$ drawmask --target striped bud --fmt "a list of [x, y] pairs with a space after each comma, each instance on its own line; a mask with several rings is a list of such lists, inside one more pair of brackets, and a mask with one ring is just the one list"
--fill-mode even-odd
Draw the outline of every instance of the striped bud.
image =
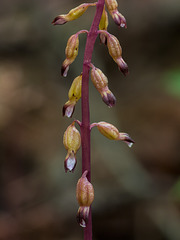
[[68, 152], [66, 156], [64, 164], [65, 169], [66, 173], [68, 171], [73, 171], [75, 167], [77, 162], [76, 157], [76, 153], [80, 147], [81, 143], [81, 137], [79, 132], [74, 125], [75, 125], [75, 122], [73, 122], [66, 130], [63, 137], [63, 143]]
[[116, 0], [105, 0], [105, 3], [109, 12], [116, 10], [118, 8], [118, 4]]
[[69, 91], [68, 95], [69, 99], [65, 104], [63, 107], [63, 116], [72, 117], [75, 107], [76, 104], [81, 97], [81, 93], [82, 79], [82, 74], [80, 75], [74, 79], [74, 80], [69, 90]]
[[120, 13], [119, 14], [118, 8], [118, 4], [116, 0], [105, 0], [106, 5], [108, 10], [114, 21], [118, 26], [127, 28], [126, 20], [124, 16]]
[[132, 146], [134, 142], [127, 133], [120, 133], [116, 127], [111, 124], [110, 124], [106, 122], [100, 122], [96, 124], [97, 127], [101, 134], [108, 138], [108, 139], [113, 140], [121, 140], [125, 142], [130, 147]]
[[60, 25], [64, 24], [68, 22], [76, 19], [83, 15], [85, 13], [89, 6], [94, 6], [97, 4], [95, 3], [85, 3], [80, 5], [75, 8], [71, 9], [68, 14], [64, 15], [60, 15], [55, 18], [52, 23], [54, 25]]
[[108, 80], [106, 76], [104, 74], [100, 69], [93, 66], [91, 72], [91, 79], [94, 85], [98, 91], [100, 91], [106, 87], [108, 86]]
[[87, 176], [88, 171], [86, 170], [78, 181], [76, 189], [76, 197], [80, 207], [79, 207], [77, 215], [77, 220], [81, 227], [86, 227], [88, 220], [89, 214], [89, 210], [92, 203], [94, 199], [94, 192], [93, 185], [88, 181]]
[[[100, 22], [99, 26], [99, 30], [106, 30], [107, 32], [108, 22], [108, 15], [105, 9], [105, 7], [104, 7]], [[105, 34], [104, 33], [100, 33], [99, 38], [100, 36], [100, 42], [104, 44], [107, 44], [107, 38]]]
[[91, 75], [91, 79], [95, 87], [101, 95], [102, 96], [102, 100], [110, 107], [114, 106], [116, 101], [116, 99], [112, 92], [109, 90], [108, 85], [108, 80], [106, 76], [104, 74], [100, 69], [93, 66], [92, 65]]
[[67, 73], [69, 69], [69, 65], [72, 64], [76, 57], [77, 57], [78, 53], [79, 43], [79, 39], [78, 34], [75, 34], [71, 36], [68, 40], [67, 45], [65, 50], [66, 58], [63, 63], [61, 68], [61, 72], [62, 76], [66, 77], [67, 75]]
[[123, 61], [122, 54], [122, 49], [118, 40], [114, 35], [108, 33], [107, 36], [107, 45], [109, 53], [113, 59], [117, 64], [119, 68], [125, 76], [126, 75], [128, 74], [128, 66], [124, 60]]

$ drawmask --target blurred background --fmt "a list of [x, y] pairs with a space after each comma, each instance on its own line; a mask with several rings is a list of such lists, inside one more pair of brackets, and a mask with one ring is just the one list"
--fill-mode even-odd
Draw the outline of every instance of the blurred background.
[[[110, 109], [104, 104], [94, 86], [90, 82], [90, 96], [91, 122], [106, 121], [112, 123], [122, 132], [126, 132], [137, 142], [130, 150], [124, 142], [114, 142], [104, 138], [94, 127], [92, 131], [92, 181], [95, 191], [95, 199], [92, 207], [93, 211], [93, 240], [100, 240], [110, 239], [117, 240], [180, 240], [180, 95], [180, 0], [127, 0], [119, 2], [119, 10], [127, 19], [128, 29], [119, 29], [110, 18], [109, 32], [117, 36], [123, 49], [123, 58], [128, 63], [130, 74], [125, 78], [119, 70], [109, 55], [106, 47], [100, 44], [97, 38], [93, 56], [93, 63], [105, 73], [109, 80], [109, 87], [117, 98], [117, 103], [114, 108]], [[83, 1], [64, 0], [0, 0], [0, 157], [0, 239], [5, 240], [58, 240], [76, 240], [83, 239], [83, 232], [76, 222], [76, 214], [78, 207], [75, 195], [76, 184], [81, 175], [81, 151], [77, 153], [78, 162], [75, 172], [65, 174], [63, 165], [66, 153], [62, 141], [64, 131], [73, 119], [81, 119], [80, 100], [72, 119], [62, 118], [62, 107], [68, 99], [68, 90], [72, 81], [82, 70], [83, 53], [86, 39], [85, 35], [80, 36], [80, 45], [79, 54], [75, 62], [71, 65], [67, 78], [61, 77], [60, 73], [61, 65], [65, 57], [66, 42], [71, 35], [82, 29], [89, 29], [95, 12], [95, 8], [90, 8], [80, 19], [62, 26], [52, 26], [51, 22], [57, 15], [66, 13]]]

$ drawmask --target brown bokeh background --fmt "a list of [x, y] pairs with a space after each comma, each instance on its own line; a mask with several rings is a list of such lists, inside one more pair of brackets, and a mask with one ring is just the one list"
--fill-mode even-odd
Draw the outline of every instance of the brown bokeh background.
[[[180, 240], [180, 177], [180, 60], [180, 0], [124, 0], [119, 1], [119, 10], [127, 19], [128, 29], [119, 29], [110, 18], [109, 32], [117, 36], [123, 48], [123, 57], [129, 66], [130, 74], [125, 78], [110, 57], [105, 46], [101, 45], [97, 39], [93, 56], [93, 63], [107, 75], [110, 88], [117, 98], [117, 105], [111, 109], [105, 106], [95, 88], [90, 84], [90, 96], [91, 122], [106, 121], [115, 125], [120, 131], [129, 133], [136, 143], [130, 150], [123, 142], [114, 142], [104, 138], [96, 129], [92, 129], [92, 181], [95, 191], [95, 199], [92, 207], [93, 213], [93, 240], [109, 239], [118, 240]], [[69, 36], [82, 29], [89, 29], [95, 12], [93, 8], [89, 9], [80, 19], [62, 26], [52, 27], [51, 22], [56, 15], [65, 13], [83, 1], [61, 0], [1, 0], [0, 5], [0, 151], [1, 155], [0, 168], [0, 239], [5, 240], [58, 240], [76, 240], [83, 239], [83, 232], [76, 222], [75, 218], [78, 207], [75, 196], [76, 183], [81, 175], [81, 151], [77, 154], [78, 160], [77, 168], [73, 174], [64, 172], [63, 164], [66, 153], [62, 141], [63, 133], [72, 120], [62, 117], [62, 106], [67, 100], [69, 87], [72, 81], [82, 70], [83, 53], [85, 44], [85, 35], [80, 36], [80, 45], [79, 54], [75, 62], [71, 65], [70, 70], [66, 79], [60, 76], [60, 69], [65, 56], [64, 52]], [[78, 102], [73, 118], [81, 120], [80, 102]]]

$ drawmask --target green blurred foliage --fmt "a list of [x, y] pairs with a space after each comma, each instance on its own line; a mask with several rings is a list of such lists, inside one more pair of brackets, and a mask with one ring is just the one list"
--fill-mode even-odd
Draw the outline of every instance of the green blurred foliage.
[[166, 73], [164, 79], [165, 77], [165, 86], [168, 92], [174, 96], [176, 97], [180, 97], [180, 70], [173, 70], [175, 71], [168, 72]]

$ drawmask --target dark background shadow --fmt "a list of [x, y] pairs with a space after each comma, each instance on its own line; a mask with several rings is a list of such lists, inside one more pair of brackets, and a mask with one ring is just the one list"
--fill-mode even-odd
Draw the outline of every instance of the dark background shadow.
[[[95, 189], [95, 200], [92, 207], [93, 211], [93, 239], [134, 240], [180, 240], [180, 221], [179, 203], [180, 191], [180, 69], [179, 61], [180, 51], [180, 4], [178, 0], [163, 0], [153, 1], [127, 0], [119, 1], [119, 11], [126, 16], [128, 29], [119, 29], [110, 18], [109, 32], [117, 36], [123, 49], [123, 57], [129, 66], [130, 73], [125, 79], [109, 55], [105, 46], [101, 45], [97, 39], [93, 56], [93, 63], [105, 73], [109, 80], [109, 86], [117, 99], [117, 105], [112, 109], [105, 106], [96, 90], [90, 82], [91, 122], [103, 121], [111, 122], [122, 132], [127, 132], [137, 142], [130, 150], [123, 142], [113, 142], [104, 138], [96, 129], [92, 129], [92, 182]], [[77, 105], [76, 110], [72, 119], [62, 118], [62, 107], [68, 98], [68, 90], [72, 81], [82, 70], [83, 53], [85, 44], [85, 35], [80, 37], [80, 45], [79, 54], [75, 62], [71, 65], [70, 70], [66, 79], [60, 76], [61, 65], [65, 57], [66, 42], [71, 35], [82, 29], [89, 29], [95, 12], [91, 7], [80, 19], [62, 26], [55, 27], [51, 25], [53, 18], [59, 14], [66, 13], [83, 1], [69, 1], [46, 0], [31, 1], [23, 0], [1, 0], [0, 5], [0, 151], [1, 155], [0, 168], [0, 240], [53, 239], [74, 240], [83, 239], [83, 232], [76, 222], [75, 218], [78, 207], [75, 195], [76, 184], [81, 174], [81, 153], [77, 154], [78, 164], [74, 174], [65, 174], [63, 166], [66, 153], [62, 141], [64, 131], [74, 118], [81, 120], [80, 101]]]

